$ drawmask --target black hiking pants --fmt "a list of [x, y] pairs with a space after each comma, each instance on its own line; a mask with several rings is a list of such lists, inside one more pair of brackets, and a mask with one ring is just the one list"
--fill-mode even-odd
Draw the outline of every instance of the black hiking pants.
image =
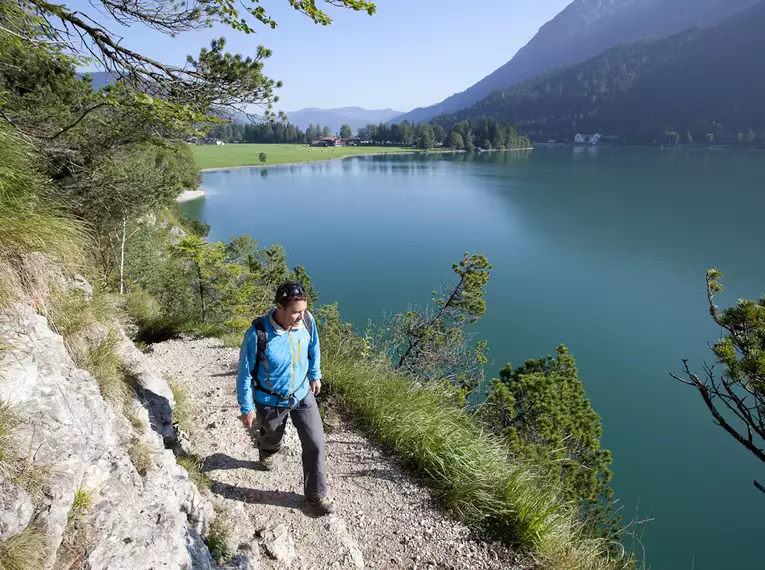
[[258, 446], [261, 459], [271, 456], [280, 450], [287, 420], [291, 418], [300, 439], [302, 448], [302, 461], [304, 477], [304, 494], [310, 500], [317, 500], [328, 496], [325, 467], [325, 442], [322, 419], [313, 393], [309, 392], [307, 396], [293, 408], [268, 406], [257, 402], [255, 403], [259, 428], [259, 441]]

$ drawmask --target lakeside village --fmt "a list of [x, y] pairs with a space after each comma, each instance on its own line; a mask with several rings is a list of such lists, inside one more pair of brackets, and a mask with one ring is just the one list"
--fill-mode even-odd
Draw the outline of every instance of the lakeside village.
[[[309, 145], [307, 144], [303, 146], [322, 147], [343, 147], [362, 146], [367, 145], [371, 146], [375, 143], [371, 141], [363, 141], [358, 137], [352, 137], [344, 139], [338, 136], [331, 135], [318, 138]], [[219, 139], [213, 138], [199, 138], [193, 137], [185, 141], [190, 144], [209, 145], [217, 145], [221, 146], [227, 143]], [[443, 146], [443, 143], [437, 143], [437, 146]], [[416, 147], [416, 145], [411, 146]]]
[[[363, 140], [357, 136], [344, 139], [338, 136], [332, 135], [323, 136], [313, 141], [310, 145], [306, 144], [303, 146], [320, 147], [345, 147], [368, 146], [377, 145], [373, 141]], [[573, 143], [577, 145], [589, 145], [594, 146], [598, 145], [603, 141], [609, 140], [613, 142], [618, 140], [619, 136], [604, 136], [598, 133], [590, 135], [579, 133], [575, 135]], [[203, 138], [193, 137], [186, 140], [187, 144], [206, 145], [215, 145], [222, 146], [227, 144], [225, 141], [212, 137]], [[539, 144], [566, 144], [555, 139], [551, 139], [544, 143], [536, 143]], [[441, 142], [437, 142], [435, 146], [440, 148], [445, 145]], [[411, 146], [416, 149], [416, 143]]]

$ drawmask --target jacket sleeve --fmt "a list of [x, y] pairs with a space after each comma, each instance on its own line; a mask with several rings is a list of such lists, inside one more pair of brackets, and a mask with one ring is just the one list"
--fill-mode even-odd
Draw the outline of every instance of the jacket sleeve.
[[249, 347], [255, 331], [250, 327], [245, 334], [240, 350], [239, 364], [236, 382], [237, 397], [240, 408], [241, 414], [248, 414], [254, 410], [251, 377], [251, 369], [254, 364], [254, 360], [251, 355]]
[[320, 348], [319, 333], [316, 322], [312, 314], [309, 315], [313, 325], [313, 334], [308, 348], [309, 362], [308, 377], [309, 381], [320, 380], [322, 376], [320, 365]]

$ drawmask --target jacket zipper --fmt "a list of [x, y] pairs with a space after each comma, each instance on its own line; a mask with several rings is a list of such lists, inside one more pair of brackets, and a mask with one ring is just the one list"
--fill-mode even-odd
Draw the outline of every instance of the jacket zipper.
[[290, 390], [290, 394], [294, 393], [293, 392], [295, 377], [295, 355], [294, 346], [292, 340], [291, 334], [288, 330], [288, 337], [290, 342], [291, 354], [291, 360], [292, 370]]

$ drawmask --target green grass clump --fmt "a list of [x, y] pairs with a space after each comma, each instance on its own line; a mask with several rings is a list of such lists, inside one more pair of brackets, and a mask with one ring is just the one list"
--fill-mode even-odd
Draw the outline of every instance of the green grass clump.
[[[324, 148], [310, 147], [298, 144], [230, 144], [225, 146], [207, 145], [195, 145], [191, 147], [197, 166], [202, 169], [245, 166], [250, 165], [266, 165], [321, 161], [359, 155], [385, 153], [416, 152], [415, 149], [403, 147], [328, 147]], [[267, 159], [265, 163], [260, 163], [259, 156], [261, 152], [266, 153]]]
[[76, 566], [78, 560], [82, 560], [92, 543], [90, 527], [84, 516], [92, 505], [92, 496], [81, 487], [75, 493], [73, 503], [68, 514], [67, 526], [62, 537], [62, 541], [57, 551], [54, 570], [70, 570]]
[[329, 389], [340, 395], [369, 434], [381, 444], [401, 457], [405, 463], [421, 474], [447, 509], [456, 517], [539, 559], [543, 567], [559, 570], [593, 570], [630, 568], [629, 561], [608, 560], [607, 542], [585, 539], [574, 508], [564, 497], [554, 483], [536, 473], [533, 467], [509, 456], [502, 440], [486, 432], [477, 421], [456, 404], [452, 394], [441, 387], [414, 387], [410, 380], [393, 372], [383, 363], [377, 365], [329, 352], [323, 363]]
[[151, 471], [153, 464], [151, 451], [146, 444], [135, 439], [131, 444], [128, 450], [128, 455], [137, 471], [142, 476], [146, 476]]
[[43, 254], [47, 258], [54, 258], [65, 268], [74, 269], [82, 264], [86, 235], [81, 225], [57, 207], [55, 197], [35, 170], [36, 156], [29, 142], [10, 130], [8, 126], [0, 125], [0, 307], [15, 298], [26, 297], [40, 305], [44, 305], [48, 287], [49, 264], [42, 259], [34, 261], [28, 256], [33, 253]]
[[222, 325], [211, 323], [204, 323], [198, 320], [179, 318], [167, 315], [162, 309], [161, 304], [150, 294], [136, 287], [126, 296], [124, 310], [137, 326], [134, 340], [147, 344], [164, 341], [183, 333], [204, 337], [221, 337], [227, 335], [228, 329]]
[[205, 538], [205, 542], [215, 562], [219, 565], [223, 565], [234, 557], [234, 553], [229, 545], [231, 534], [231, 530], [229, 526], [227, 513], [223, 507], [219, 505], [215, 505], [215, 517], [211, 523], [208, 534]]
[[229, 332], [231, 333], [226, 333], [217, 337], [222, 342], [224, 347], [231, 348], [240, 348], [243, 341], [244, 333], [242, 332]]
[[70, 520], [81, 517], [83, 515], [89, 510], [92, 504], [92, 497], [88, 492], [81, 487], [79, 487], [75, 493], [73, 503], [69, 513], [69, 518]]
[[124, 406], [129, 397], [129, 388], [123, 362], [117, 350], [120, 340], [118, 334], [111, 329], [106, 337], [90, 348], [83, 363], [83, 367], [96, 378], [103, 397], [112, 404]]
[[178, 325], [180, 331], [190, 334], [202, 337], [219, 337], [225, 335], [227, 332], [227, 328], [219, 324], [211, 323], [204, 323], [200, 321], [191, 320], [193, 321], [186, 321]]
[[190, 434], [193, 429], [193, 421], [192, 423], [193, 411], [188, 392], [185, 388], [178, 386], [173, 383], [168, 381], [172, 391], [175, 402], [172, 412], [173, 420], [184, 432]]
[[115, 300], [112, 295], [101, 292], [95, 293], [90, 301], [86, 299], [83, 291], [76, 289], [64, 290], [60, 288], [52, 293], [47, 309], [47, 316], [52, 328], [62, 336], [68, 351], [77, 365], [84, 368], [87, 364], [88, 351], [92, 341], [87, 335], [99, 325], [109, 326], [116, 320], [117, 312]]
[[83, 332], [94, 323], [94, 319], [89, 309], [88, 303], [82, 291], [75, 289], [65, 291], [58, 291], [54, 293], [49, 307], [48, 316], [55, 329], [66, 341]]
[[48, 540], [42, 527], [33, 524], [20, 533], [0, 543], [0, 570], [38, 570], [44, 568], [48, 550]]
[[201, 461], [196, 455], [185, 455], [176, 458], [176, 462], [187, 471], [190, 479], [197, 487], [201, 491], [209, 490], [211, 487], [211, 480], [206, 474], [201, 471]]

